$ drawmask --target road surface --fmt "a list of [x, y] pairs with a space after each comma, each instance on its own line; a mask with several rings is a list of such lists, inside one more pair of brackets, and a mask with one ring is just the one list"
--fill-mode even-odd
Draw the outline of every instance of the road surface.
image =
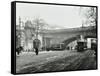
[[80, 52], [72, 51], [64, 50], [66, 51], [56, 51], [44, 52], [40, 52], [39, 55], [35, 55], [35, 53], [33, 52], [25, 53], [25, 52], [21, 54], [22, 55], [15, 57], [17, 58], [16, 61], [16, 72], [19, 73], [31, 73], [44, 72], [48, 72], [52, 71], [50, 72], [59, 71], [66, 71], [79, 70], [83, 70], [96, 69], [96, 60], [95, 58], [94, 51], [90, 50], [84, 52]]

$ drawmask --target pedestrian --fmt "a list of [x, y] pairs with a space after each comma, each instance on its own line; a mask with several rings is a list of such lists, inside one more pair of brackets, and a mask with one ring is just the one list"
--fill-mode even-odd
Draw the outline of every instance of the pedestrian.
[[38, 55], [40, 44], [40, 40], [38, 39], [34, 39], [33, 42], [33, 47], [35, 50], [36, 55]]

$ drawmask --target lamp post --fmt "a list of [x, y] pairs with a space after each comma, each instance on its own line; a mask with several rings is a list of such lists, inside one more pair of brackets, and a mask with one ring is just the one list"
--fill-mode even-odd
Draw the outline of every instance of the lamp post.
[[21, 19], [19, 15], [19, 33], [20, 41], [19, 45], [21, 46]]

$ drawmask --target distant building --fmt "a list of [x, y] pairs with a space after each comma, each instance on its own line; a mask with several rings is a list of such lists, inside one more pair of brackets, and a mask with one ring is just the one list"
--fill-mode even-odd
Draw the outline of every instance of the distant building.
[[16, 44], [17, 46], [15, 47], [24, 46], [25, 40], [25, 38], [24, 29], [21, 29], [19, 25], [16, 25]]
[[97, 38], [93, 37], [87, 37], [87, 48], [90, 49], [93, 47], [92, 44], [95, 44], [96, 46], [97, 42]]
[[77, 40], [76, 40], [74, 41], [73, 41], [66, 46], [68, 46], [70, 50], [74, 50], [75, 49], [77, 44]]

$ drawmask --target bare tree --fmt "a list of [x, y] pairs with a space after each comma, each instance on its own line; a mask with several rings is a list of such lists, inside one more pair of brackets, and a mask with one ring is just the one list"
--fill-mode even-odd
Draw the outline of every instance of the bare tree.
[[85, 14], [88, 22], [94, 26], [96, 26], [96, 20], [97, 22], [96, 13], [96, 8], [92, 7], [86, 12], [88, 13]]
[[36, 39], [37, 37], [38, 39], [38, 35], [40, 31], [41, 33], [44, 29], [45, 25], [47, 25], [47, 24], [44, 20], [40, 18], [37, 18], [33, 20], [33, 25], [35, 28]]
[[88, 7], [86, 8], [80, 7], [80, 11], [81, 9], [80, 13], [81, 12], [83, 17], [85, 17], [86, 21], [85, 19], [84, 24], [88, 24], [94, 26], [96, 26], [97, 19], [96, 16], [97, 18], [96, 11], [96, 7]]

